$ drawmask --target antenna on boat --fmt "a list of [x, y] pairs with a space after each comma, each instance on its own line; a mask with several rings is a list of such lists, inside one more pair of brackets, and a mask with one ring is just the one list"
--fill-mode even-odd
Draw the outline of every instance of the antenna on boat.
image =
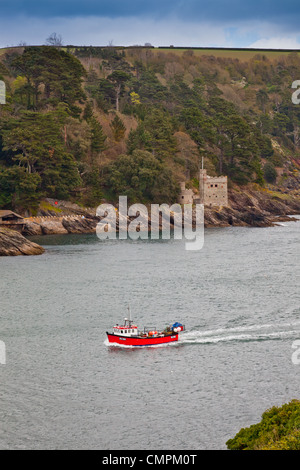
[[127, 308], [128, 310], [129, 322], [130, 327], [132, 322], [131, 317], [131, 313], [130, 306], [129, 303]]

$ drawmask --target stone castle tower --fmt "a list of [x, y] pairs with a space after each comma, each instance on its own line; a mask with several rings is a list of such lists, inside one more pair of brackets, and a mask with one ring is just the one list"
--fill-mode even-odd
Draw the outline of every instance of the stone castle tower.
[[185, 186], [185, 182], [182, 182], [180, 183], [181, 191], [178, 202], [180, 203], [178, 204], [193, 204], [194, 202], [194, 193], [192, 189], [186, 189]]
[[203, 168], [203, 158], [202, 161], [202, 169], [199, 170], [199, 194], [196, 195], [192, 189], [186, 189], [184, 181], [180, 183], [181, 188], [181, 192], [178, 199], [178, 204], [202, 204], [205, 206], [228, 206], [228, 185], [227, 176], [212, 177], [207, 174], [207, 170]]
[[207, 206], [228, 206], [228, 187], [227, 176], [213, 177], [207, 176], [207, 169], [201, 169], [199, 176], [199, 202]]

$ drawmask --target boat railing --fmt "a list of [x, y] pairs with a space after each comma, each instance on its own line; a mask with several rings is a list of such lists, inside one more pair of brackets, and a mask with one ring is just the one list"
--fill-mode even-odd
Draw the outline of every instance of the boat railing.
[[144, 334], [146, 334], [150, 332], [151, 331], [157, 331], [156, 327], [144, 327]]
[[[173, 330], [171, 326], [167, 326], [164, 330], [160, 331], [158, 331], [156, 327], [144, 327], [144, 330], [138, 332], [138, 334], [147, 335], [151, 334], [154, 332], [158, 333], [159, 334], [166, 334], [164, 335], [172, 334], [173, 332]], [[181, 323], [182, 331], [186, 330], [185, 329], [185, 325], [182, 325]]]

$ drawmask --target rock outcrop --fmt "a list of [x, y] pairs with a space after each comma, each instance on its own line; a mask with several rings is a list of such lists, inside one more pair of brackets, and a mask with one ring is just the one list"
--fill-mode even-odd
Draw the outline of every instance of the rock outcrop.
[[91, 216], [89, 217], [67, 218], [63, 218], [62, 220], [62, 224], [65, 229], [68, 233], [94, 233], [96, 230], [96, 226], [100, 218]]
[[263, 227], [275, 225], [278, 221], [290, 221], [294, 219], [289, 216], [300, 214], [300, 198], [297, 197], [281, 195], [266, 191], [259, 191], [249, 188], [246, 190], [233, 190], [229, 191], [229, 206], [218, 208], [205, 208], [205, 227], [228, 226], [248, 226]]
[[45, 252], [44, 248], [39, 245], [28, 240], [21, 234], [13, 230], [4, 228], [0, 228], [0, 256], [7, 256], [30, 255], [39, 255]]
[[33, 219], [26, 219], [24, 227], [22, 233], [27, 236], [42, 235], [77, 233], [94, 233], [96, 230], [96, 226], [99, 220], [97, 217], [70, 216], [60, 217], [50, 216], [45, 217], [41, 217]]
[[[246, 188], [236, 188], [229, 190], [229, 205], [225, 207], [205, 207], [204, 216], [205, 227], [245, 226], [260, 227], [272, 226], [279, 222], [296, 220], [290, 216], [300, 214], [300, 199], [299, 194], [288, 194], [259, 189], [250, 186]], [[96, 210], [84, 210], [74, 204], [68, 204], [64, 201], [60, 202], [61, 213], [58, 215], [53, 212], [46, 212], [38, 217], [24, 219], [25, 223], [24, 228], [22, 233], [26, 236], [58, 234], [66, 234], [95, 233], [97, 224], [102, 218], [95, 216]], [[149, 208], [149, 219], [144, 219], [140, 230], [151, 230], [151, 212]], [[136, 217], [125, 217], [128, 225]], [[119, 228], [119, 221], [117, 216], [116, 225], [117, 232]], [[174, 221], [171, 213], [170, 221], [171, 227]], [[126, 226], [126, 220], [121, 223]], [[51, 199], [46, 201], [53, 202]], [[107, 229], [110, 230], [109, 225]]]

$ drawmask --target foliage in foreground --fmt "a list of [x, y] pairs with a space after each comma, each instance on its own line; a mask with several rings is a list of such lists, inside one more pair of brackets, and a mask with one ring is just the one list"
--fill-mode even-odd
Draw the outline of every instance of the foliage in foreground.
[[300, 400], [292, 400], [291, 402], [280, 407], [273, 407], [262, 414], [262, 421], [247, 428], [242, 428], [233, 439], [228, 440], [226, 444], [229, 450], [300, 450]]

